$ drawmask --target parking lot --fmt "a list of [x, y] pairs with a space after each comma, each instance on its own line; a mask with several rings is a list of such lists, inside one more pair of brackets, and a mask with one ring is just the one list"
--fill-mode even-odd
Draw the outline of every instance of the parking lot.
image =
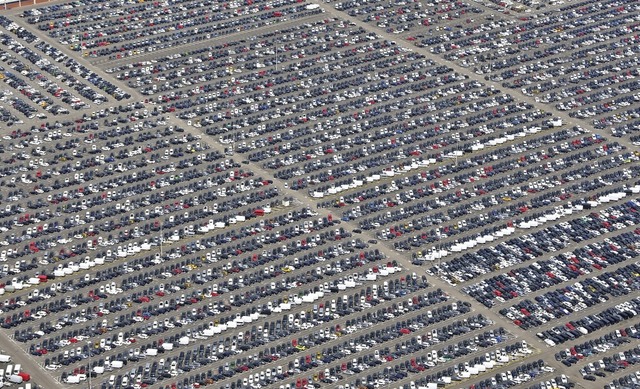
[[638, 147], [638, 3], [623, 0], [554, 2], [292, 1], [83, 1], [23, 7], [0, 13], [0, 129], [0, 231], [0, 346], [42, 387], [190, 389], [206, 386], [220, 388], [482, 388], [631, 387], [636, 384], [640, 261], [640, 169]]

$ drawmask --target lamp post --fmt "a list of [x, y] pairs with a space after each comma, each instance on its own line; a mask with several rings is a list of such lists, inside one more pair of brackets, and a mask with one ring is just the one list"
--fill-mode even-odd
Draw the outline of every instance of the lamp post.
[[[82, 59], [83, 49], [82, 47], [84, 34], [83, 32], [80, 32], [80, 46], [79, 46], [81, 57]], [[80, 8], [79, 19], [79, 23], [82, 23], [82, 8]]]
[[[90, 364], [89, 367], [88, 372], [88, 376], [89, 384], [88, 389], [93, 389], [92, 384], [92, 370]], [[91, 348], [92, 345], [93, 347], [93, 343], [92, 342], [88, 340], [87, 343], [87, 345]]]
[[[275, 51], [276, 63], [275, 68], [276, 74], [278, 70], [278, 45], [279, 41], [278, 39], [279, 31], [277, 28], [275, 31], [275, 46], [276, 44]], [[278, 23], [280, 22], [280, 18], [279, 17], [276, 19], [276, 23]]]

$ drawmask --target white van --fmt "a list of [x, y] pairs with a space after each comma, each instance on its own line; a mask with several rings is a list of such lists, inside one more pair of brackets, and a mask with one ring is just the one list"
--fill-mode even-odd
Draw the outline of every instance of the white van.
[[65, 382], [65, 383], [72, 384], [78, 384], [80, 381], [79, 377], [75, 375], [70, 375], [66, 377]]

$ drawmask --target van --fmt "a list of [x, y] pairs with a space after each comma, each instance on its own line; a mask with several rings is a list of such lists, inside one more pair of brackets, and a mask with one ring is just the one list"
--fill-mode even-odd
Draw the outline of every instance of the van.
[[19, 384], [23, 382], [23, 377], [19, 375], [14, 374], [7, 378], [10, 383], [14, 383]]
[[80, 381], [79, 377], [76, 375], [70, 375], [66, 377], [65, 382], [65, 383], [72, 384], [78, 384]]
[[13, 373], [13, 365], [8, 365], [5, 370], [5, 378], [9, 378]]
[[0, 354], [0, 363], [7, 363], [11, 362], [11, 357], [10, 355]]

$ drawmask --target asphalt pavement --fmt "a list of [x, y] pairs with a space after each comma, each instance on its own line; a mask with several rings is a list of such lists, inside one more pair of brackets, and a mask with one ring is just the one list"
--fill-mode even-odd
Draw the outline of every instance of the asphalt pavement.
[[[533, 331], [526, 331], [513, 325], [505, 318], [496, 312], [499, 306], [493, 309], [487, 309], [460, 291], [460, 287], [465, 286], [466, 282], [453, 287], [439, 277], [429, 277], [430, 290], [441, 288], [451, 297], [445, 305], [453, 301], [470, 301], [473, 309], [470, 314], [452, 318], [447, 321], [423, 328], [425, 332], [431, 329], [473, 314], [481, 313], [497, 326], [503, 326], [518, 340], [526, 340], [537, 352], [524, 358], [516, 363], [526, 363], [542, 358], [549, 365], [555, 368], [554, 372], [538, 378], [544, 380], [556, 375], [565, 374], [573, 378], [579, 378], [578, 369], [584, 364], [578, 364], [568, 368], [554, 360], [553, 353], [559, 348], [549, 348], [536, 337]], [[417, 48], [399, 37], [334, 9], [331, 4], [317, 1], [309, 1], [323, 9], [325, 15], [348, 20], [356, 26], [375, 33], [387, 40], [394, 41], [400, 46], [420, 54], [437, 63], [444, 63], [458, 73], [467, 76], [469, 80], [476, 80], [502, 91], [502, 86], [497, 83], [482, 79], [472, 71], [431, 53], [426, 49]], [[11, 339], [12, 331], [2, 329], [0, 333], [0, 348], [2, 352], [11, 354], [14, 360], [24, 367], [28, 366], [32, 379], [43, 387], [49, 389], [68, 387], [74, 387], [58, 382], [58, 373], [45, 370], [41, 367], [44, 357], [34, 357], [28, 354], [22, 346]], [[270, 216], [286, 215], [291, 209], [307, 207], [318, 212], [320, 217], [332, 216], [335, 220], [340, 218], [334, 209], [317, 208], [317, 204], [328, 200], [327, 197], [320, 199], [311, 198], [306, 192], [293, 190], [281, 180], [274, 179], [273, 187], [277, 188], [281, 198], [293, 198], [292, 206], [274, 210]], [[412, 273], [423, 276], [425, 267], [412, 264], [411, 252], [399, 252], [393, 248], [393, 241], [381, 241], [369, 247], [378, 249], [387, 258], [378, 264], [393, 260], [397, 261], [403, 270], [389, 277], [389, 279], [396, 278], [401, 275], [408, 276]], [[201, 131], [173, 115], [168, 115], [168, 124], [185, 129], [187, 133], [200, 137], [209, 148], [224, 155], [226, 147], [211, 136], [203, 135]], [[573, 118], [563, 111], [554, 111], [553, 115], [562, 119], [566, 126], [580, 126], [588, 131], [608, 138], [610, 134], [595, 128], [588, 122]], [[96, 60], [89, 58], [82, 58], [82, 64], [98, 74], [104, 74], [103, 67], [131, 63], [131, 57], [114, 61]], [[556, 320], [538, 328], [536, 332], [558, 324], [562, 321], [566, 321], [602, 310], [604, 306], [597, 305], [586, 310], [580, 311], [560, 320]], [[316, 20], [316, 15], [302, 19], [282, 21], [260, 30], [264, 32], [272, 32], [311, 20]], [[466, 387], [473, 382], [486, 378], [507, 370], [517, 362], [515, 362], [474, 377], [466, 382], [451, 384], [456, 387]], [[74, 57], [79, 54], [74, 52], [64, 45], [59, 45], [56, 40], [51, 38], [45, 32], [33, 30], [35, 34], [42, 40], [58, 47], [70, 57]], [[250, 162], [243, 167], [260, 177], [273, 177], [274, 171], [264, 168], [261, 163]], [[509, 90], [508, 93], [515, 94], [517, 101], [525, 102], [545, 112], [549, 107], [518, 91]], [[148, 255], [146, 251], [135, 256], [119, 259], [102, 267], [93, 268], [87, 274], [93, 276], [99, 271]], [[285, 366], [295, 359], [301, 357], [299, 353], [278, 360], [258, 368], [260, 370], [280, 365]], [[356, 190], [362, 190], [386, 183], [411, 174], [415, 174], [414, 170], [389, 178], [383, 178], [378, 182], [361, 187]], [[221, 296], [205, 299], [183, 309], [199, 308], [213, 301], [224, 301], [228, 299], [228, 293]], [[208, 370], [215, 370], [229, 361], [225, 359], [190, 371], [188, 375]], [[322, 325], [331, 326], [338, 324], [344, 327], [347, 320], [362, 316], [360, 311]], [[349, 231], [361, 228], [356, 220], [351, 221], [343, 221], [337, 226]], [[442, 369], [486, 351], [482, 349], [471, 355], [436, 367], [434, 371]], [[377, 238], [374, 231], [366, 231], [351, 238], [359, 238], [365, 241]], [[606, 331], [611, 331], [610, 326], [580, 338], [580, 342], [602, 335]], [[137, 96], [137, 91], [127, 86], [125, 82], [113, 81], [120, 88], [133, 96]], [[340, 344], [353, 336], [345, 336], [325, 343], [320, 347], [327, 347]], [[626, 138], [615, 139], [631, 151], [637, 151], [638, 147], [634, 145]], [[292, 337], [298, 338], [314, 333], [319, 328], [311, 328], [294, 333]], [[168, 250], [173, 246], [187, 244], [203, 237], [197, 235], [191, 238], [184, 239], [167, 247]], [[165, 339], [184, 330], [176, 327], [157, 336]], [[123, 346], [104, 353], [99, 358], [116, 355], [129, 347]], [[406, 379], [388, 385], [397, 388], [418, 378], [410, 375]], [[251, 34], [245, 31], [225, 36], [221, 39], [230, 39], [246, 37]], [[224, 317], [246, 310], [248, 306], [240, 306], [223, 313]], [[61, 312], [44, 317], [40, 322], [59, 319], [67, 313]], [[256, 372], [243, 372], [226, 381], [241, 380]], [[180, 314], [174, 311], [152, 318], [159, 321]], [[302, 267], [286, 275], [295, 277], [312, 269]], [[387, 326], [389, 322], [382, 322], [360, 331], [366, 332]], [[136, 62], [154, 57], [157, 52], [143, 54], [135, 57]], [[178, 348], [173, 351], [164, 353], [162, 358], [175, 357], [184, 349]], [[368, 353], [389, 346], [394, 342], [380, 343], [366, 352]], [[325, 366], [321, 366], [303, 373], [306, 377], [323, 370]], [[444, 239], [439, 243], [445, 244], [464, 237], [465, 235], [456, 236]], [[85, 294], [96, 287], [92, 285], [73, 292]], [[93, 387], [97, 387], [105, 379], [104, 375], [94, 379]], [[324, 278], [323, 283], [335, 280], [344, 275], [338, 274], [333, 276]], [[390, 307], [396, 300], [380, 303], [376, 308]], [[338, 242], [329, 242], [313, 250], [327, 249]], [[169, 49], [163, 52], [177, 52], [184, 50], [187, 46]], [[129, 275], [125, 274], [112, 280], [119, 284]], [[273, 300], [274, 296], [260, 299], [252, 305]], [[69, 279], [76, 280], [85, 274], [77, 274], [65, 278], [64, 282]], [[516, 299], [509, 300], [507, 304], [513, 304], [529, 296], [521, 296]], [[273, 280], [265, 280], [254, 286], [268, 286]], [[351, 360], [351, 356], [346, 356], [339, 361], [335, 361], [332, 365]], [[536, 213], [559, 205], [554, 203], [545, 208], [535, 209]], [[479, 329], [469, 334], [455, 339], [460, 340], [473, 336]], [[166, 385], [168, 381], [149, 386], [153, 389]], [[493, 274], [486, 274], [471, 281], [478, 282]], [[607, 204], [602, 204], [591, 211], [596, 212], [607, 207]], [[392, 362], [393, 364], [411, 359], [411, 355]], [[609, 301], [612, 303], [625, 301], [625, 296]], [[402, 300], [422, 293], [425, 291], [418, 291], [406, 296]], [[297, 291], [291, 290], [274, 297], [281, 297]], [[492, 179], [503, 178], [510, 173], [502, 173]], [[110, 320], [121, 313], [114, 313], [105, 317]], [[150, 338], [146, 340], [139, 340], [138, 343], [149, 343], [154, 339]], [[164, 263], [148, 269], [152, 270], [168, 265]], [[15, 293], [15, 296], [25, 296], [29, 291]], [[632, 226], [616, 232], [617, 233], [633, 230]], [[237, 160], [243, 158], [239, 153], [231, 157]], [[277, 340], [276, 344], [290, 340], [289, 338]], [[608, 271], [624, 265], [623, 263], [607, 269]], [[147, 104], [145, 109], [152, 110], [154, 105]], [[622, 371], [610, 377], [616, 377], [627, 372]], [[193, 287], [183, 293], [191, 292], [199, 287]], [[494, 245], [509, 238], [493, 241]], [[441, 164], [451, 164], [452, 160], [446, 160]], [[198, 340], [196, 345], [210, 342]], [[483, 5], [478, 5], [488, 12], [492, 12]], [[378, 372], [383, 366], [370, 369]], [[318, 349], [312, 349], [307, 351], [314, 354]], [[264, 248], [278, 247], [277, 243]], [[141, 100], [134, 97], [127, 102]], [[600, 240], [595, 238], [582, 244]], [[103, 336], [111, 335], [119, 330], [115, 330]], [[120, 296], [109, 296], [108, 301]], [[419, 311], [406, 316], [414, 316], [420, 313]], [[259, 323], [271, 318], [260, 318]], [[337, 297], [325, 295], [324, 299]], [[34, 44], [27, 44], [35, 51]], [[240, 224], [236, 224], [231, 228], [239, 228]], [[247, 270], [245, 274], [259, 269]], [[472, 185], [463, 185], [466, 190]], [[571, 280], [563, 284], [568, 284], [577, 280]], [[531, 229], [525, 232], [529, 233], [537, 229]], [[570, 246], [565, 250], [571, 250], [574, 246]], [[247, 353], [237, 355], [242, 358]], [[470, 199], [462, 204], [471, 203]], [[336, 198], [345, 193], [338, 193]], [[72, 310], [84, 308], [80, 306]], [[457, 221], [453, 218], [451, 224]], [[309, 303], [303, 306], [309, 308]], [[144, 322], [139, 325], [149, 324]]]

